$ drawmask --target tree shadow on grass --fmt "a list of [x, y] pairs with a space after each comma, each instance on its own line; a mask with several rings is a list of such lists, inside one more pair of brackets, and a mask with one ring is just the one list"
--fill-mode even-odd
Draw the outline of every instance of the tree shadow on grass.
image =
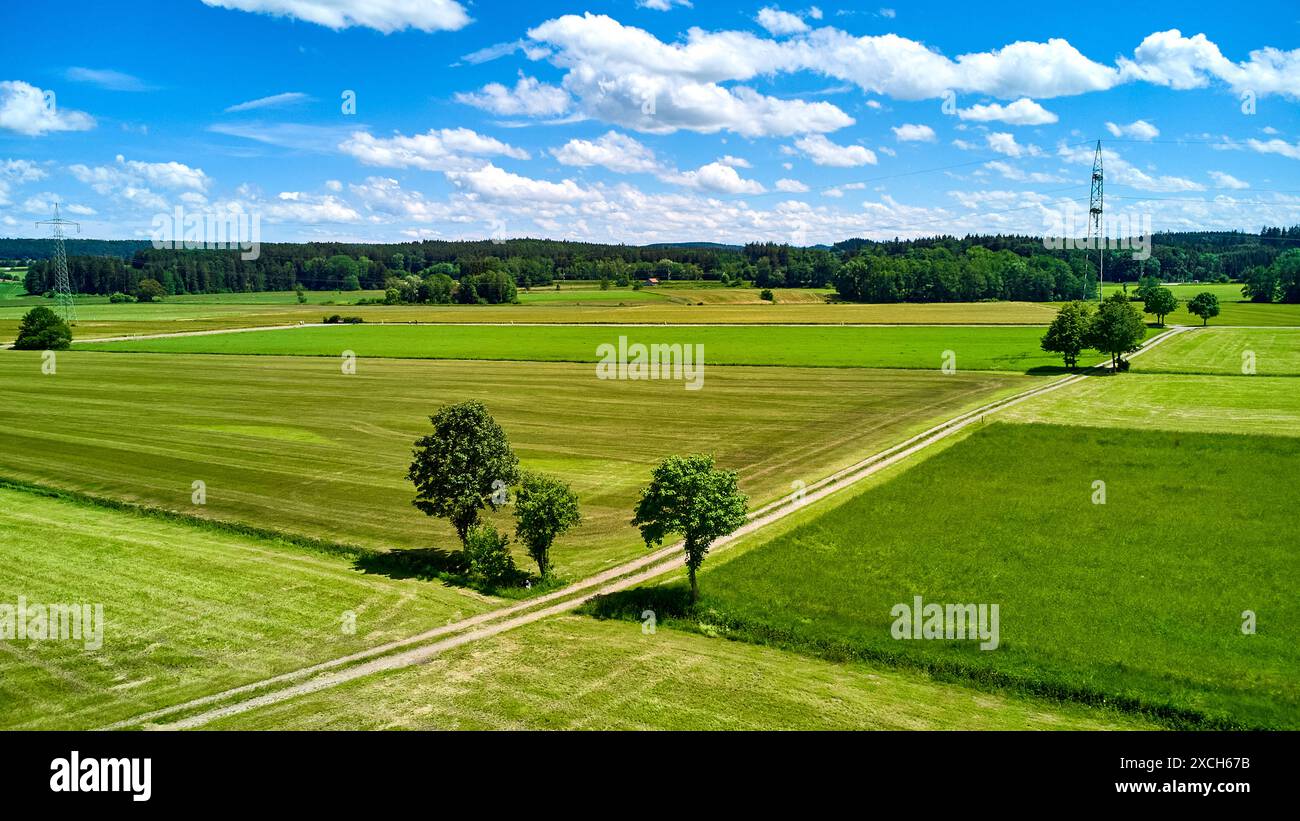
[[383, 575], [395, 579], [445, 580], [462, 579], [464, 584], [469, 583], [470, 564], [462, 551], [453, 552], [437, 548], [414, 548], [371, 553], [357, 558], [353, 567], [367, 574]]
[[355, 559], [353, 567], [363, 573], [381, 575], [398, 580], [413, 579], [425, 581], [439, 581], [448, 585], [473, 589], [486, 594], [515, 599], [522, 599], [564, 586], [568, 582], [556, 576], [543, 577], [516, 567], [507, 576], [491, 584], [474, 575], [464, 551], [449, 551], [438, 548], [413, 548], [392, 550], [365, 554]]
[[656, 621], [672, 618], [687, 618], [696, 612], [696, 605], [691, 603], [689, 586], [681, 585], [664, 585], [644, 588], [635, 588], [597, 596], [579, 608], [577, 612], [600, 619], [643, 621], [647, 610], [652, 612]]
[[1087, 369], [1077, 369], [1073, 370], [1062, 365], [1058, 366], [1038, 366], [1030, 368], [1024, 372], [1028, 375], [1035, 375], [1046, 376], [1065, 375], [1075, 373], [1079, 373]]

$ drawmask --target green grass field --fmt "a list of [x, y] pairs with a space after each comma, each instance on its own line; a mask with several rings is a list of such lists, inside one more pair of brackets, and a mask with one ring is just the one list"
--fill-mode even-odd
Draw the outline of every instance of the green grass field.
[[954, 352], [956, 369], [1023, 371], [1060, 366], [1059, 358], [1040, 349], [1041, 328], [905, 327], [702, 327], [372, 326], [339, 326], [87, 344], [95, 350], [167, 353], [259, 354], [338, 357], [344, 349], [354, 351], [358, 357], [596, 362], [601, 344], [617, 345], [620, 336], [626, 336], [629, 343], [703, 345], [705, 365], [774, 365], [938, 369], [944, 362], [945, 350]]
[[[794, 647], [814, 654], [886, 660], [1008, 690], [1050, 694], [1072, 700], [1119, 705], [1187, 724], [1300, 727], [1300, 607], [1295, 599], [1300, 531], [1291, 513], [1300, 502], [1293, 482], [1277, 481], [1300, 470], [1300, 439], [996, 424], [765, 544], [705, 570], [700, 581], [704, 598], [687, 625], [729, 636]], [[972, 641], [899, 641], [891, 638], [891, 608], [918, 595], [933, 603], [999, 603], [1001, 647], [981, 652]], [[1259, 615], [1258, 635], [1241, 634], [1241, 613], [1249, 609]], [[1107, 483], [1106, 505], [1092, 504], [1095, 480]]]
[[[1008, 374], [917, 372], [839, 369], [711, 368], [702, 391], [685, 391], [680, 383], [599, 381], [590, 365], [362, 360], [354, 376], [342, 375], [338, 362], [325, 358], [135, 355], [66, 352], [59, 356], [56, 376], [41, 375], [39, 352], [0, 351], [0, 475], [379, 549], [453, 546], [454, 538], [447, 524], [427, 518], [410, 506], [413, 490], [405, 478], [412, 441], [428, 431], [427, 417], [444, 403], [480, 399], [503, 425], [524, 467], [556, 474], [571, 482], [583, 501], [585, 523], [555, 546], [559, 574], [574, 579], [645, 550], [629, 521], [638, 492], [654, 464], [670, 453], [712, 451], [723, 466], [741, 471], [742, 486], [756, 505], [789, 494], [795, 481], [810, 483], [963, 409], [1038, 383], [1036, 378]], [[194, 480], [207, 482], [207, 506], [197, 510], [189, 502]], [[501, 527], [512, 527], [508, 511], [499, 516]]]
[[[1133, 371], [1148, 373], [1180, 373], [1251, 376], [1300, 376], [1300, 328], [1209, 328], [1183, 333], [1134, 360]], [[1247, 374], [1242, 371], [1253, 364], [1254, 374]]]
[[[20, 595], [29, 604], [100, 604], [104, 612], [103, 647], [88, 652], [83, 641], [0, 641], [0, 729], [90, 729], [220, 689], [246, 683], [402, 637], [487, 609], [491, 602], [462, 589], [359, 572], [348, 557], [330, 555], [279, 542], [24, 492], [0, 488], [0, 604], [17, 606]], [[355, 613], [354, 633], [344, 632], [345, 612]]]
[[214, 722], [210, 729], [350, 729], [497, 730], [511, 729], [632, 730], [1109, 729], [1152, 729], [1133, 717], [937, 683], [917, 673], [857, 663], [838, 664], [741, 643], [722, 642], [665, 628], [644, 636], [639, 625], [562, 616], [507, 633], [473, 646], [454, 649], [420, 666], [381, 674]]

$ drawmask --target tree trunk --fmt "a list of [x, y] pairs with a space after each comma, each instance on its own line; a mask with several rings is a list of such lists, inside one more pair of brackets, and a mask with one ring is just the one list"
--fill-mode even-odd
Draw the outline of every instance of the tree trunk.
[[688, 568], [691, 590], [691, 600], [692, 604], [696, 603], [698, 599], [698, 589], [696, 573], [696, 570], [694, 566]]

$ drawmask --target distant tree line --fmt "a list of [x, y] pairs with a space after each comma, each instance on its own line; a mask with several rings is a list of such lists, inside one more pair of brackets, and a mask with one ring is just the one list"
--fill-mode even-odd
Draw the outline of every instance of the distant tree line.
[[1280, 301], [1290, 303], [1300, 302], [1300, 248], [1292, 248], [1281, 253], [1270, 264], [1253, 267], [1243, 277], [1243, 295], [1255, 302], [1267, 302]]
[[[256, 260], [242, 260], [238, 251], [156, 249], [136, 241], [91, 241], [95, 246], [68, 245], [71, 286], [79, 293], [137, 295], [142, 280], [158, 281], [166, 294], [307, 290], [383, 290], [383, 303], [495, 303], [515, 301], [519, 290], [551, 286], [561, 280], [593, 280], [621, 286], [660, 282], [710, 280], [733, 286], [835, 288], [843, 300], [881, 302], [918, 302], [1010, 299], [1036, 301], [1094, 298], [1097, 251], [1045, 249], [1039, 237], [1000, 235], [883, 241], [853, 239], [828, 247], [798, 247], [785, 244], [646, 246], [605, 245], [528, 239], [469, 242], [432, 241], [400, 244], [264, 243]], [[1146, 276], [1169, 282], [1241, 280], [1251, 285], [1249, 299], [1300, 301], [1289, 253], [1300, 247], [1300, 227], [1264, 229], [1260, 234], [1209, 232], [1155, 234], [1151, 258], [1134, 261], [1131, 251], [1106, 251], [1106, 281], [1136, 282]], [[45, 293], [53, 288], [52, 262], [37, 258], [29, 267], [25, 283], [29, 293]], [[0, 257], [20, 257], [49, 240], [0, 240]], [[77, 253], [92, 246], [102, 253]]]
[[1098, 279], [1084, 255], [1075, 255], [1067, 261], [1044, 253], [1024, 257], [1011, 250], [992, 250], [976, 244], [957, 254], [947, 247], [913, 247], [901, 254], [881, 253], [875, 249], [859, 253], [841, 266], [834, 283], [839, 295], [848, 301], [882, 303], [901, 302], [938, 302], [996, 300], [1049, 301], [1095, 298]]

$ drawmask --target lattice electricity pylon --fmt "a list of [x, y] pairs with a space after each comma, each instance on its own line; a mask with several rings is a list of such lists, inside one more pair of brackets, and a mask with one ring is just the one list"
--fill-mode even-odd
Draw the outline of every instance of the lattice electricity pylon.
[[1098, 287], [1099, 299], [1102, 294], [1102, 286], [1104, 282], [1104, 254], [1106, 242], [1103, 226], [1103, 166], [1101, 142], [1099, 139], [1096, 145], [1091, 184], [1088, 232], [1088, 238], [1090, 242], [1095, 233], [1098, 244]]
[[64, 240], [64, 226], [72, 226], [79, 234], [79, 223], [61, 218], [58, 203], [53, 204], [54, 216], [51, 220], [37, 221], [36, 226], [50, 226], [55, 244], [55, 293], [59, 308], [64, 320], [70, 323], [75, 322], [76, 314], [70, 282]]

